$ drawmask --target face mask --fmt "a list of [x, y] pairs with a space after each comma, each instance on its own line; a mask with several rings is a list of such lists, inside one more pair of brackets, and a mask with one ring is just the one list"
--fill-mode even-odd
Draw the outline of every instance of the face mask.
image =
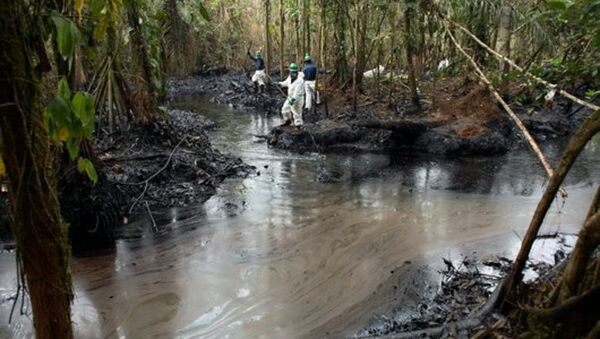
[[297, 73], [291, 73], [291, 80], [294, 81], [297, 79], [298, 75]]

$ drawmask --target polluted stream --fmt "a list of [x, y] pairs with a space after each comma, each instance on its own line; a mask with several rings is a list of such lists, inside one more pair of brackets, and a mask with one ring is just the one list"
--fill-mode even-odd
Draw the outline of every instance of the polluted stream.
[[[147, 230], [142, 239], [118, 240], [115, 249], [71, 260], [74, 288], [73, 317], [75, 336], [81, 338], [271, 338], [350, 337], [357, 335], [376, 312], [399, 305], [387, 291], [390, 284], [409, 280], [416, 285], [437, 284], [438, 276], [433, 273], [443, 265], [442, 258], [458, 259], [468, 255], [484, 256], [493, 254], [514, 257], [546, 182], [542, 168], [527, 150], [514, 151], [499, 157], [454, 159], [411, 155], [355, 154], [295, 154], [272, 149], [266, 145], [265, 136], [281, 122], [279, 118], [239, 112], [194, 96], [178, 98], [173, 104], [177, 108], [198, 112], [215, 122], [217, 127], [210, 134], [213, 144], [223, 152], [238, 156], [257, 169], [250, 177], [226, 179], [213, 197], [201, 206], [155, 211], [155, 218], [163, 232], [154, 235], [151, 221], [144, 215], [130, 222]], [[595, 140], [578, 160], [565, 186], [570, 196], [555, 203], [545, 221], [544, 232], [578, 232], [600, 175], [600, 140]], [[29, 307], [18, 302], [10, 326], [8, 320], [17, 288], [14, 253], [0, 253], [0, 337], [28, 338], [32, 336]], [[552, 160], [560, 155], [559, 145], [551, 144], [544, 149]], [[431, 272], [415, 275], [405, 267], [429, 267]], [[544, 240], [535, 247], [544, 254]]]

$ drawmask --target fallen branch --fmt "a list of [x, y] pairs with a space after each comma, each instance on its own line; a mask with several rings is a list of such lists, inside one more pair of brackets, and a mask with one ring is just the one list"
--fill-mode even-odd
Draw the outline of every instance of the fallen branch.
[[145, 206], [148, 214], [152, 222], [153, 230], [156, 233], [158, 230], [157, 225], [151, 211], [149, 207], [148, 201], [145, 201]]
[[[554, 174], [554, 171], [548, 162], [540, 148], [523, 123], [497, 91], [474, 60], [462, 47], [457, 41], [446, 25], [444, 25], [447, 33], [456, 47], [467, 59], [471, 63], [479, 77], [487, 86], [494, 96], [506, 111], [521, 131], [535, 154], [538, 158], [547, 173], [547, 175], [550, 179]], [[567, 193], [565, 189], [561, 187], [560, 192], [563, 198], [567, 196]]]
[[100, 160], [104, 162], [123, 162], [141, 160], [146, 160], [160, 157], [164, 157], [168, 156], [168, 154], [162, 153], [154, 153], [152, 154], [142, 154], [126, 156], [114, 156], [100, 157]]

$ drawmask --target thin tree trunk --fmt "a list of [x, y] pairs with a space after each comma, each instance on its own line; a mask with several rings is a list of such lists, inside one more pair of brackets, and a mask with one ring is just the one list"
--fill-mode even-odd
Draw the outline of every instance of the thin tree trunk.
[[129, 9], [127, 13], [129, 25], [132, 29], [131, 36], [131, 40], [134, 54], [134, 58], [137, 64], [141, 66], [143, 80], [142, 89], [140, 89], [136, 99], [132, 101], [136, 104], [135, 114], [138, 121], [145, 123], [154, 120], [154, 113], [157, 103], [157, 90], [154, 85], [150, 60], [142, 34], [142, 29], [139, 20], [140, 19], [137, 0], [127, 0]]
[[267, 79], [270, 78], [271, 62], [272, 58], [271, 51], [271, 46], [270, 23], [270, 11], [271, 13], [270, 4], [270, 0], [264, 0], [265, 14], [265, 25], [264, 29], [265, 29], [266, 52], [266, 67], [265, 72], [267, 75]]
[[311, 46], [310, 25], [310, 0], [303, 0], [304, 4], [304, 8], [303, 12], [304, 18], [304, 30], [305, 42], [304, 53], [306, 53], [310, 54], [311, 52]]
[[572, 297], [577, 295], [581, 292], [580, 289], [589, 261], [592, 256], [593, 252], [600, 243], [600, 213], [597, 212], [587, 219], [583, 228], [579, 234], [577, 242], [574, 249], [569, 258], [569, 260], [561, 279], [561, 288], [558, 297], [558, 304], [559, 304]]
[[346, 55], [345, 28], [346, 13], [347, 9], [345, 0], [337, 0], [334, 5], [335, 7], [334, 20], [334, 39], [335, 71], [333, 76], [340, 87], [346, 87], [349, 79], [349, 73]]
[[321, 0], [320, 4], [321, 6], [320, 12], [319, 43], [319, 62], [322, 68], [326, 69], [328, 65], [327, 60], [326, 54], [327, 47], [327, 43], [326, 24], [327, 26], [326, 15], [327, 5], [326, 0]]
[[302, 56], [301, 36], [300, 21], [299, 14], [300, 16], [300, 0], [296, 0], [296, 11], [294, 19], [295, 26], [296, 40], [296, 63], [300, 63]]
[[420, 102], [418, 93], [417, 89], [417, 85], [414, 62], [414, 33], [412, 29], [412, 18], [415, 12], [414, 8], [416, 5], [415, 0], [405, 0], [405, 11], [404, 20], [405, 18], [406, 55], [408, 72], [409, 88], [410, 86], [411, 97], [413, 105], [418, 109], [420, 109]]
[[[500, 11], [500, 15], [497, 38], [496, 43], [496, 50], [501, 54], [507, 57], [510, 57], [511, 24], [512, 8], [511, 4], [508, 0], [504, 0]], [[509, 69], [509, 65], [507, 62], [500, 60], [500, 72], [507, 72]]]
[[285, 73], [285, 45], [286, 47], [285, 40], [285, 28], [284, 30], [285, 22], [284, 0], [280, 0], [279, 2], [280, 28], [280, 76], [282, 79]]
[[38, 339], [69, 339], [73, 337], [70, 315], [70, 303], [72, 299], [72, 287], [69, 269], [69, 247], [67, 237], [67, 228], [61, 218], [58, 197], [51, 167], [48, 163], [50, 156], [48, 137], [43, 126], [43, 111], [41, 89], [41, 77], [35, 64], [41, 64], [41, 70], [48, 71], [49, 67], [41, 35], [36, 29], [38, 23], [31, 18], [30, 8], [26, 7], [24, 2], [17, 0], [4, 1], [0, 17], [0, 39], [5, 43], [0, 55], [0, 67], [3, 71], [3, 80], [0, 84], [0, 125], [3, 156], [9, 181], [13, 234], [17, 244], [17, 258], [23, 270], [22, 274], [26, 282], [32, 308], [35, 332]]

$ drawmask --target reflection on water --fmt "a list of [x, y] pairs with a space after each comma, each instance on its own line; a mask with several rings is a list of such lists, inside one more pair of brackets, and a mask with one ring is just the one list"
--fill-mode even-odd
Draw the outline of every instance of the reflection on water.
[[[453, 159], [375, 155], [298, 155], [269, 149], [258, 135], [265, 135], [279, 120], [235, 112], [191, 97], [176, 105], [203, 112], [220, 126], [212, 134], [214, 142], [222, 151], [237, 154], [261, 173], [245, 179], [227, 179], [215, 196], [201, 207], [166, 210], [161, 220], [174, 230], [160, 237], [148, 236], [138, 241], [120, 241], [113, 251], [92, 257], [74, 259], [72, 268], [76, 294], [73, 310], [77, 336], [83, 338], [234, 338], [265, 337], [288, 338], [317, 336], [315, 329], [348, 330], [336, 333], [351, 333], [369, 311], [367, 300], [389, 276], [389, 272], [409, 260], [439, 261], [440, 255], [466, 253], [469, 244], [484, 243], [479, 253], [496, 252], [513, 255], [518, 248], [517, 234], [523, 233], [542, 191], [545, 178], [535, 160], [526, 152], [516, 152], [499, 159]], [[599, 175], [597, 151], [589, 150], [578, 162], [568, 184], [569, 198], [564, 205], [556, 204], [546, 222], [546, 229], [574, 231], [581, 222]], [[16, 291], [12, 254], [1, 254], [0, 261], [0, 322], [6, 323], [11, 304], [7, 299]], [[19, 337], [30, 336], [30, 324], [26, 315], [17, 317], [9, 329]], [[556, 147], [547, 151], [555, 158], [560, 150]], [[359, 312], [354, 306], [365, 303]]]

